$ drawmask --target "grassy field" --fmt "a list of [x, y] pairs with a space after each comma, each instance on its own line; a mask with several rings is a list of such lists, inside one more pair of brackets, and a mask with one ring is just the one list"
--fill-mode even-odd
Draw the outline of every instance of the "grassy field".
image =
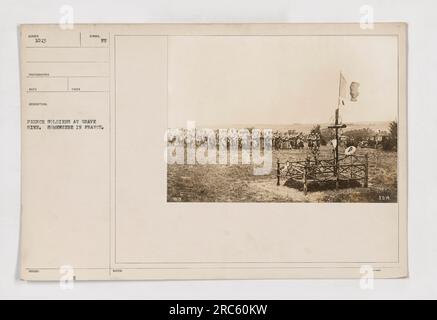
[[[306, 195], [291, 183], [282, 179], [280, 187], [276, 185], [276, 161], [278, 157], [282, 163], [288, 160], [304, 160], [309, 150], [278, 150], [273, 152], [273, 166], [271, 174], [261, 176], [253, 175], [253, 165], [217, 165], [213, 164], [203, 165], [189, 165], [173, 164], [167, 166], [167, 201], [172, 202], [397, 202], [397, 153], [365, 148], [358, 148], [356, 155], [363, 155], [367, 153], [369, 157], [369, 183], [368, 188], [343, 186], [338, 190], [329, 185], [325, 186], [322, 190], [311, 191]], [[321, 147], [321, 158], [333, 157], [328, 147]]]

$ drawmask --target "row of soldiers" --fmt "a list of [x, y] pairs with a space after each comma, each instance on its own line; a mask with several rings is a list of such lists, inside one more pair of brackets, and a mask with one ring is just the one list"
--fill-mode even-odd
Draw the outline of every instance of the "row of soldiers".
[[[305, 143], [309, 149], [314, 145], [320, 146], [320, 135], [317, 133], [311, 133], [306, 135], [302, 132], [298, 133], [274, 131], [268, 138], [264, 144], [266, 133], [262, 130], [258, 131], [259, 135], [254, 136], [259, 139], [254, 139], [252, 133], [248, 130], [235, 131], [234, 134], [230, 133], [221, 136], [219, 130], [200, 129], [196, 129], [196, 133], [181, 129], [174, 129], [167, 132], [167, 140], [169, 144], [190, 145], [197, 147], [207, 145], [209, 141], [211, 148], [214, 143], [217, 147], [218, 145], [225, 146], [236, 145], [240, 148], [251, 145], [257, 147], [258, 142], [261, 146], [265, 146], [265, 143], [273, 147], [277, 150], [282, 149], [305, 149]], [[214, 134], [213, 139], [210, 138], [211, 134]]]

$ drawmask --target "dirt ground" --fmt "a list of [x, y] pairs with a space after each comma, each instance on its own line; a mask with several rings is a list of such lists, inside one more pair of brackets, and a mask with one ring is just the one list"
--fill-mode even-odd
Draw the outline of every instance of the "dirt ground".
[[[338, 191], [333, 187], [325, 186], [323, 191], [311, 191], [306, 194], [292, 186], [295, 185], [282, 178], [280, 186], [276, 186], [276, 158], [283, 162], [290, 160], [304, 160], [309, 150], [279, 150], [273, 152], [273, 167], [270, 175], [253, 175], [253, 165], [218, 165], [214, 164], [202, 165], [189, 165], [173, 164], [167, 166], [167, 201], [172, 202], [397, 202], [397, 153], [367, 148], [358, 148], [356, 155], [363, 155], [367, 153], [369, 157], [369, 181], [368, 188], [363, 188], [358, 183], [356, 187], [342, 186]], [[327, 147], [321, 147], [320, 158], [332, 157], [332, 151]]]

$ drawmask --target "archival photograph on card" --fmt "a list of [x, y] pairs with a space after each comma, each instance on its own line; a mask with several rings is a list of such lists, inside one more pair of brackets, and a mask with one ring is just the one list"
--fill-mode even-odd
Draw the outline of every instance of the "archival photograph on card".
[[376, 36], [359, 35], [261, 36], [240, 36], [176, 37], [169, 42], [168, 58], [168, 76], [167, 187], [167, 202], [381, 202], [397, 203], [398, 199], [399, 54], [397, 37], [380, 35]]

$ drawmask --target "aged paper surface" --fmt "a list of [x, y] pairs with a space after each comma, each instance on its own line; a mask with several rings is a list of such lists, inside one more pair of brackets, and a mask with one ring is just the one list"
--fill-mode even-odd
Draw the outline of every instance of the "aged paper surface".
[[407, 277], [407, 192], [406, 25], [401, 23], [375, 24], [374, 29], [363, 29], [357, 24], [154, 24], [132, 25], [78, 25], [66, 30], [57, 25], [24, 25], [20, 27], [22, 103], [22, 202], [21, 277], [26, 280], [56, 280], [72, 274], [76, 280], [331, 278], [358, 278], [366, 274], [380, 278]]

